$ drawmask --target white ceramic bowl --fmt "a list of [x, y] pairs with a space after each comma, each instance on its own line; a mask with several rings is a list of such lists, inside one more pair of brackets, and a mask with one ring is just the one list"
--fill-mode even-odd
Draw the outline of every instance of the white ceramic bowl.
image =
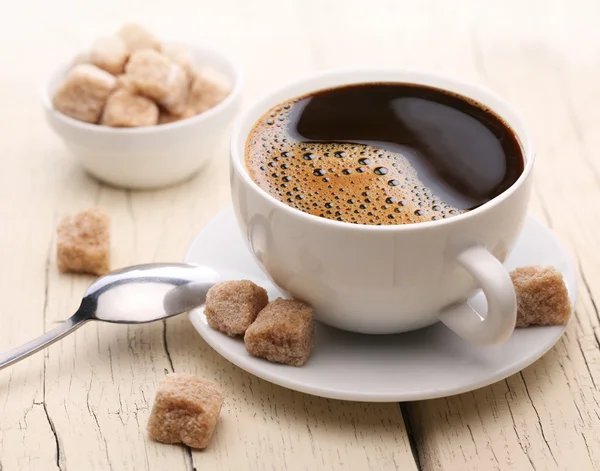
[[68, 65], [61, 66], [52, 75], [43, 92], [43, 100], [46, 116], [50, 125], [62, 139], [67, 147], [86, 170], [100, 180], [114, 186], [136, 189], [147, 189], [167, 186], [189, 178], [195, 173], [214, 155], [225, 154], [229, 129], [239, 105], [242, 85], [242, 73], [239, 67], [224, 54], [208, 47], [193, 45], [187, 45], [197, 65], [209, 67], [229, 81], [231, 91], [224, 101], [213, 108], [197, 116], [168, 124], [136, 128], [116, 128], [86, 123], [69, 117], [55, 110], [52, 105], [52, 95], [69, 69]]

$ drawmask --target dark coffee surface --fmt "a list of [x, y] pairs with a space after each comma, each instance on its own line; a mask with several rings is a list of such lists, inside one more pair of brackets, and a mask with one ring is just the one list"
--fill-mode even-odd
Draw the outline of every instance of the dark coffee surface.
[[265, 191], [277, 199], [304, 212], [331, 219], [362, 224], [403, 224], [447, 218], [475, 208], [494, 198], [511, 186], [522, 174], [524, 163], [520, 146], [514, 134], [500, 118], [472, 101], [437, 89], [414, 85], [383, 83], [348, 86], [321, 91], [312, 95], [291, 100], [269, 110], [253, 127], [246, 144], [246, 165], [253, 180]]

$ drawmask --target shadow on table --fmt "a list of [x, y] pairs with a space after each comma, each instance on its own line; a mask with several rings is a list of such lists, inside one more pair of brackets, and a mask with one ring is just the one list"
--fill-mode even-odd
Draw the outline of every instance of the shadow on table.
[[168, 321], [167, 340], [175, 371], [195, 374], [217, 382], [223, 387], [226, 399], [223, 409], [223, 423], [229, 423], [228, 427], [235, 423], [252, 427], [278, 426], [283, 434], [295, 433], [310, 436], [312, 440], [325, 433], [333, 433], [341, 440], [357, 441], [360, 436], [374, 434], [379, 437], [386, 436], [404, 435], [402, 414], [397, 403], [364, 403], [326, 399], [297, 392], [275, 385], [254, 376], [237, 367], [222, 357], [209, 346], [189, 324], [188, 320], [183, 317]]
[[429, 443], [449, 442], [451, 436], [456, 441], [463, 435], [468, 442], [485, 445], [484, 440], [490, 440], [490, 433], [497, 434], [498, 430], [508, 436], [517, 433], [517, 429], [523, 427], [525, 417], [536, 417], [539, 410], [543, 410], [545, 404], [554, 397], [556, 378], [563, 375], [560, 359], [565, 357], [566, 341], [564, 336], [556, 345], [539, 360], [522, 371], [494, 384], [467, 393], [443, 398], [414, 402], [406, 404], [407, 418], [417, 441], [422, 441], [424, 447]]

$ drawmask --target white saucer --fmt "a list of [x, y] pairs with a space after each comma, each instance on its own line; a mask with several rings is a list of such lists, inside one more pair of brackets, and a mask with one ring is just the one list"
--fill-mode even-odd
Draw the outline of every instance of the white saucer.
[[[272, 363], [251, 356], [246, 352], [243, 340], [231, 338], [208, 327], [202, 307], [191, 312], [190, 319], [202, 337], [221, 355], [241, 368], [263, 379], [290, 389], [319, 396], [343, 400], [387, 402], [421, 400], [462, 393], [488, 385], [514, 374], [537, 360], [555, 344], [565, 330], [565, 326], [518, 329], [505, 344], [494, 347], [478, 347], [470, 345], [440, 323], [430, 327], [409, 333], [384, 336], [372, 336], [345, 332], [318, 324], [315, 350], [306, 365], [299, 368]], [[249, 279], [266, 288], [271, 299], [282, 295], [257, 266], [247, 249], [236, 225], [233, 210], [229, 208], [214, 218], [196, 238], [187, 252], [186, 262], [209, 265], [222, 275], [224, 279]], [[526, 265], [553, 265], [563, 274], [573, 303], [576, 293], [576, 274], [569, 255], [550, 230], [529, 216], [515, 248], [505, 264], [508, 269]], [[485, 309], [485, 297], [478, 295], [471, 301], [475, 307]]]

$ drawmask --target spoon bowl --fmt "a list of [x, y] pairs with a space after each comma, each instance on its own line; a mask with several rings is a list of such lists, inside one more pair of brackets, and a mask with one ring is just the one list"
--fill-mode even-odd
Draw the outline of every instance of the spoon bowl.
[[112, 272], [99, 278], [88, 287], [77, 311], [63, 323], [39, 337], [21, 346], [0, 355], [0, 369], [7, 367], [41, 350], [64, 337], [91, 320], [125, 324], [136, 324], [152, 322], [168, 318], [188, 311], [204, 303], [208, 291], [219, 279], [219, 275], [209, 267], [179, 263], [157, 263], [132, 266]]
[[183, 264], [158, 263], [132, 266], [110, 273], [96, 280], [86, 291], [79, 310], [83, 310], [91, 318], [107, 322], [133, 324], [151, 322], [167, 318], [189, 310], [203, 303], [207, 290], [220, 279], [218, 274], [208, 267]]

